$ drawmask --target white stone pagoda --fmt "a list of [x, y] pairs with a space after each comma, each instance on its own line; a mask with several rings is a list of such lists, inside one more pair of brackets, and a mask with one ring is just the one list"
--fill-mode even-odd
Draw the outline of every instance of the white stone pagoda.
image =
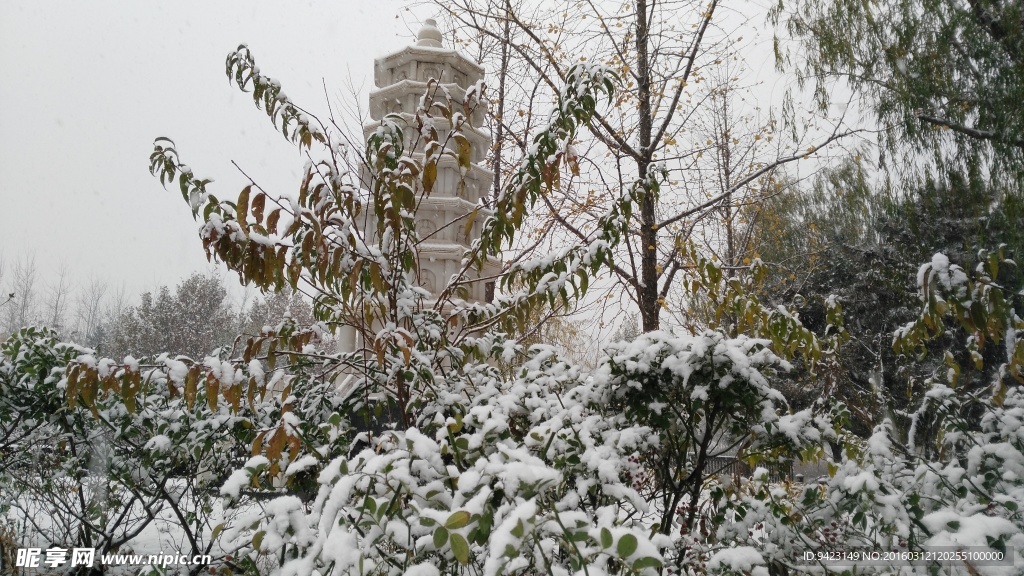
[[[465, 251], [480, 234], [481, 226], [493, 213], [478, 202], [486, 196], [493, 182], [493, 173], [483, 165], [492, 142], [489, 132], [481, 129], [486, 112], [481, 105], [472, 112], [468, 125], [460, 129], [471, 144], [471, 162], [468, 170], [461, 171], [456, 159], [447, 155], [438, 160], [437, 177], [430, 196], [422, 200], [416, 213], [416, 227], [419, 238], [419, 284], [431, 293], [434, 300], [447, 287], [451, 278], [460, 272]], [[422, 159], [423, 149], [411, 150], [417, 135], [415, 113], [428, 88], [431, 78], [443, 85], [457, 104], [463, 100], [467, 89], [483, 78], [484, 68], [454, 50], [443, 47], [441, 33], [433, 19], [427, 19], [419, 32], [416, 43], [376, 60], [374, 78], [376, 89], [369, 96], [371, 121], [363, 127], [365, 141], [378, 127], [381, 119], [390, 114], [399, 116], [405, 123], [406, 150]], [[487, 302], [493, 297], [494, 279], [500, 271], [500, 263], [490, 261], [480, 270], [470, 269], [461, 281], [469, 290], [459, 296], [473, 302]], [[342, 327], [339, 337], [341, 350], [355, 350], [358, 345], [355, 327]], [[434, 117], [434, 124], [441, 135], [451, 128], [443, 117]], [[468, 216], [474, 209], [478, 210], [471, 227], [467, 230]], [[363, 186], [370, 185], [368, 169], [362, 174]], [[444, 100], [443, 90], [436, 90], [437, 100]]]
[[[460, 130], [471, 143], [471, 163], [468, 171], [461, 171], [455, 158], [443, 156], [438, 163], [437, 179], [430, 196], [423, 199], [416, 213], [416, 230], [422, 241], [420, 245], [419, 283], [436, 297], [460, 271], [465, 251], [480, 234], [481, 226], [493, 212], [478, 206], [479, 200], [487, 195], [493, 181], [493, 173], [483, 165], [492, 142], [489, 132], [481, 129], [486, 115], [482, 105], [472, 111], [469, 124]], [[433, 19], [427, 19], [419, 32], [416, 43], [376, 60], [374, 75], [376, 90], [369, 95], [371, 123], [364, 126], [364, 137], [369, 137], [377, 128], [384, 115], [395, 114], [405, 121], [406, 150], [411, 150], [417, 135], [415, 112], [428, 89], [428, 80], [435, 79], [450, 93], [456, 103], [462, 103], [467, 89], [484, 77], [483, 67], [453, 50], [442, 47], [442, 34]], [[479, 302], [489, 301], [493, 295], [493, 279], [501, 269], [497, 262], [489, 262], [483, 271], [470, 270], [467, 300]], [[442, 136], [451, 126], [439, 115], [434, 118], [434, 125]], [[467, 231], [467, 215], [475, 209], [479, 209], [471, 227]], [[435, 88], [437, 100], [443, 101], [443, 91]], [[422, 158], [422, 147], [413, 153]]]

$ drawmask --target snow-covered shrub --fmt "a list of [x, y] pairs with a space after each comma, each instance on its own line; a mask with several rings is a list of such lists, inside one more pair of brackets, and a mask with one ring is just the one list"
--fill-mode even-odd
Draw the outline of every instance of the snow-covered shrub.
[[[785, 364], [764, 347], [767, 342], [709, 332], [695, 337], [656, 332], [613, 348], [597, 373], [587, 379], [545, 347], [534, 347], [516, 379], [504, 380], [493, 364], [477, 360], [450, 365], [437, 394], [424, 394], [416, 404], [419, 415], [415, 427], [387, 432], [358, 454], [336, 458], [319, 474], [320, 490], [308, 513], [301, 500], [286, 495], [242, 519], [224, 534], [229, 541], [279, 559], [281, 574], [384, 572], [398, 574], [432, 567], [442, 573], [577, 573], [585, 567], [591, 573], [656, 573], [666, 560], [661, 551], [668, 546], [675, 569], [700, 570], [699, 552], [716, 552], [728, 547], [714, 540], [716, 528], [726, 520], [714, 506], [697, 514], [697, 506], [707, 504], [706, 483], [715, 471], [706, 468], [710, 457], [742, 446], [743, 456], [768, 456], [766, 449], [784, 441], [797, 445], [820, 440], [822, 419], [786, 415], [784, 401], [769, 386], [761, 370]], [[495, 356], [516, 352], [515, 345], [494, 334], [470, 344]], [[682, 502], [697, 503], [680, 519], [675, 510]]]
[[355, 455], [336, 458], [318, 475], [319, 491], [308, 512], [300, 499], [282, 496], [224, 533], [226, 539], [251, 542], [255, 551], [281, 558], [281, 574], [446, 573], [458, 574], [577, 573], [585, 568], [591, 573], [657, 574], [667, 537], [655, 536], [644, 523], [628, 520], [648, 510], [640, 495], [621, 480], [626, 461], [645, 440], [642, 429], [621, 429], [594, 407], [594, 390], [547, 348], [534, 348], [518, 379], [505, 382], [491, 363], [471, 362], [450, 371], [447, 388], [461, 391], [423, 400], [416, 427], [385, 432], [372, 446]]
[[185, 374], [182, 362], [163, 355], [148, 364], [128, 357], [121, 363], [95, 357], [92, 350], [57, 341], [55, 334], [44, 329], [25, 328], [5, 340], [0, 361], [0, 447], [4, 455], [0, 469], [0, 517], [12, 523], [20, 546], [58, 545], [66, 548], [90, 546], [100, 555], [125, 549], [144, 531], [174, 525], [175, 541], [183, 553], [204, 554], [211, 551], [211, 514], [215, 503], [210, 488], [219, 484], [224, 470], [233, 467], [239, 451], [248, 449], [243, 422], [252, 420], [243, 415], [211, 410], [204, 403], [197, 406], [194, 399], [205, 400], [203, 391], [191, 398], [166, 377], [167, 372]]
[[721, 485], [721, 461], [741, 461], [767, 464], [791, 461], [810, 449], [819, 451], [823, 438], [834, 438], [831, 419], [808, 410], [792, 415], [782, 395], [770, 386], [765, 374], [776, 369], [787, 369], [789, 364], [770, 351], [770, 341], [742, 336], [731, 338], [719, 331], [706, 331], [695, 336], [656, 332], [641, 335], [634, 340], [610, 345], [608, 361], [597, 374], [594, 385], [602, 391], [616, 428], [644, 430], [646, 439], [637, 454], [638, 460], [623, 470], [644, 478], [634, 486], [651, 505], [645, 521], [659, 532], [673, 537], [672, 568], [678, 572], [700, 573], [715, 565], [716, 554], [737, 540], [725, 533], [737, 520], [726, 512], [727, 494], [734, 494], [738, 487]]
[[[126, 359], [126, 369], [110, 360], [95, 360], [90, 349], [57, 341], [54, 332], [29, 327], [15, 333], [4, 343], [0, 366], [0, 450], [5, 455], [0, 469], [0, 517], [12, 524], [20, 546], [56, 545], [65, 547], [92, 546], [100, 554], [121, 549], [158, 520], [175, 524], [182, 535], [187, 535], [192, 553], [204, 553], [210, 541], [206, 523], [212, 503], [208, 490], [216, 469], [229, 461], [229, 445], [240, 446], [218, 427], [232, 416], [213, 422], [185, 412], [170, 402], [164, 382], [150, 382], [134, 359]], [[83, 395], [67, 397], [68, 365], [78, 366], [77, 376], [85, 371]]]
[[[967, 566], [963, 561], [942, 569], [974, 574], [1017, 574], [1024, 561], [1024, 516], [1019, 509], [1024, 495], [1024, 437], [1021, 433], [1024, 410], [1024, 392], [1016, 386], [1000, 402], [979, 398], [975, 407], [983, 411], [980, 425], [961, 428], [968, 420], [949, 412], [942, 420], [946, 430], [961, 429], [936, 442], [937, 457], [922, 457], [897, 440], [889, 421], [880, 426], [861, 447], [848, 446], [848, 460], [833, 464], [830, 477], [825, 485], [786, 489], [754, 480], [741, 492], [730, 494], [726, 509], [742, 521], [720, 527], [720, 539], [758, 548], [767, 563], [793, 567], [820, 562], [800, 562], [803, 552], [839, 555], [850, 550], [879, 552], [918, 551], [944, 546], [1003, 552], [1011, 559], [1002, 565]], [[907, 565], [906, 561], [859, 563], [857, 573], [888, 573]], [[927, 402], [918, 413], [936, 409]], [[919, 568], [935, 569], [937, 565], [921, 564]]]
[[[830, 477], [824, 486], [778, 487], [754, 479], [738, 491], [727, 492], [724, 508], [738, 521], [720, 527], [719, 538], [758, 549], [767, 565], [807, 569], [799, 554], [837, 555], [850, 550], [884, 552], [917, 551], [943, 546], [1005, 553], [1009, 560], [999, 565], [976, 565], [969, 560], [943, 564], [910, 564], [900, 561], [848, 564], [847, 568], [866, 573], [922, 570], [971, 574], [1017, 574], [1024, 563], [1024, 515], [1019, 508], [1024, 500], [1024, 389], [1020, 386], [1024, 351], [1019, 335], [1024, 326], [1011, 300], [994, 280], [1000, 266], [1014, 266], [998, 252], [980, 254], [981, 265], [971, 276], [940, 254], [922, 266], [918, 277], [922, 303], [921, 317], [895, 333], [897, 350], [922, 350], [924, 341], [963, 330], [968, 365], [964, 369], [956, 359], [964, 357], [956, 350], [945, 355], [946, 366], [929, 381], [930, 388], [918, 405], [904, 411], [910, 421], [908, 437], [900, 437], [891, 421], [884, 421], [865, 442], [846, 437], [846, 459], [830, 463]], [[988, 385], [965, 385], [961, 370], [983, 371], [984, 345], [998, 343], [1003, 349], [1001, 363]], [[809, 564], [823, 566], [817, 555]]]
[[[734, 457], [756, 466], [822, 456], [822, 442], [839, 440], [842, 408], [823, 402], [794, 415], [765, 376], [799, 352], [810, 365], [829, 353], [789, 309], [762, 307], [749, 288], [764, 268], [755, 261], [747, 277], [725, 277], [721, 268], [688, 247], [694, 268], [686, 289], [715, 322], [693, 335], [653, 332], [611, 347], [595, 374], [585, 375], [542, 345], [525, 350], [505, 333], [510, 326], [527, 322], [535, 305], [578, 300], [608, 261], [642, 194], [657, 193], [663, 174], [656, 167], [600, 217], [598, 232], [575, 245], [511, 265], [502, 282], [506, 293], [487, 305], [464, 302], [471, 267], [494, 260], [515, 237], [530, 206], [559, 181], [560, 169], [575, 170], [574, 132], [594, 114], [600, 95], [613, 93], [613, 78], [598, 66], [573, 66], [547, 128], [539, 133], [458, 271], [436, 295], [417, 286], [420, 239], [413, 218], [419, 199], [431, 194], [442, 159], [468, 170], [472, 155], [464, 130], [484, 87], [473, 86], [461, 104], [433, 80], [408, 126], [389, 115], [370, 136], [360, 167], [353, 167], [339, 136], [284, 97], [279, 83], [261, 74], [244, 45], [227, 58], [228, 75], [263, 108], [281, 131], [311, 157], [297, 199], [270, 196], [253, 181], [232, 201], [219, 201], [180, 159], [170, 140], [157, 140], [150, 167], [162, 182], [177, 182], [196, 219], [207, 254], [267, 292], [288, 287], [313, 296], [315, 325], [274, 327], [203, 360], [162, 356], [144, 361], [99, 359], [78, 349], [59, 379], [47, 381], [77, 415], [88, 413], [142, 459], [114, 458], [132, 481], [151, 487], [191, 466], [202, 466], [195, 489], [214, 487], [236, 516], [213, 527], [205, 507], [182, 521], [206, 546], [219, 536], [224, 570], [286, 574], [763, 574], [800, 568], [797, 551], [829, 551], [841, 546], [890, 547], [973, 540], [995, 548], [1020, 545], [1020, 395], [1002, 385], [987, 397], [937, 387], [922, 412], [943, 431], [928, 459], [901, 445], [883, 425], [867, 443], [846, 442], [848, 459], [832, 463], [831, 478], [823, 487], [769, 482], [765, 467], [727, 484], [716, 480], [715, 456]], [[952, 308], [975, 323], [975, 339], [987, 334], [981, 326], [1001, 326], [1015, 356], [1019, 323], [982, 322], [987, 303], [1000, 304], [991, 282], [980, 283], [984, 305]], [[355, 330], [355, 349], [333, 354], [315, 344], [339, 327]], [[908, 327], [904, 335], [932, 334], [945, 308], [933, 297], [922, 328]], [[843, 338], [838, 306], [830, 308], [831, 343]], [[175, 509], [179, 500], [165, 494], [159, 505]], [[1009, 361], [1006, 373], [1017, 378], [1019, 362]], [[361, 168], [365, 188], [353, 184]]]
[[[266, 440], [269, 450], [292, 451], [296, 443], [281, 428], [289, 422], [306, 422], [298, 427], [306, 442], [322, 445], [348, 446], [338, 429], [339, 414], [323, 411], [337, 403], [335, 396], [324, 391], [325, 382], [302, 377], [304, 367], [293, 365], [286, 387], [296, 394], [268, 393], [276, 383], [267, 381], [260, 363], [240, 367], [219, 357], [208, 357], [201, 363], [162, 354], [154, 358], [114, 360], [96, 357], [95, 351], [59, 341], [53, 332], [26, 327], [3, 342], [0, 373], [0, 519], [13, 524], [20, 545], [92, 546], [100, 554], [123, 549], [144, 532], [172, 532], [173, 544], [183, 553], [194, 555], [213, 553], [219, 515], [217, 492], [230, 471], [244, 462], [255, 442]], [[270, 386], [258, 396], [243, 397], [241, 383], [251, 381]], [[273, 331], [274, 337], [305, 338], [286, 322]], [[301, 489], [300, 482], [314, 483], [293, 469], [286, 479], [290, 488]]]

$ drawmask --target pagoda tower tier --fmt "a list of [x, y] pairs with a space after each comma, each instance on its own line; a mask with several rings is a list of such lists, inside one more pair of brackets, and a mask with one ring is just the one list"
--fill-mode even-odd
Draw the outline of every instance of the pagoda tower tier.
[[[481, 203], [492, 186], [494, 174], [483, 165], [492, 142], [489, 131], [482, 128], [485, 118], [483, 105], [469, 112], [468, 121], [460, 130], [470, 143], [470, 166], [462, 169], [454, 157], [446, 155], [438, 159], [437, 176], [431, 194], [420, 201], [416, 214], [416, 229], [421, 242], [419, 246], [419, 283], [436, 297], [461, 270], [465, 252], [480, 235], [482, 225], [493, 213]], [[388, 115], [395, 115], [403, 125], [406, 152], [422, 158], [422, 148], [414, 149], [418, 135], [415, 113], [427, 93], [436, 102], [445, 103], [445, 90], [450, 94], [458, 111], [468, 89], [484, 78], [484, 68], [454, 50], [443, 47], [441, 33], [432, 19], [427, 19], [420, 31], [416, 43], [376, 60], [374, 77], [376, 89], [371, 92], [369, 110], [373, 121], [363, 127], [365, 137], [369, 137], [378, 127], [381, 119]], [[494, 279], [500, 271], [500, 263], [489, 261], [482, 270], [471, 269], [463, 280], [468, 288], [468, 301], [488, 302], [493, 295]], [[447, 119], [438, 116], [431, 119], [441, 137], [452, 128]], [[363, 183], [370, 183], [368, 170], [364, 168]], [[452, 141], [447, 144], [451, 149], [456, 144]]]

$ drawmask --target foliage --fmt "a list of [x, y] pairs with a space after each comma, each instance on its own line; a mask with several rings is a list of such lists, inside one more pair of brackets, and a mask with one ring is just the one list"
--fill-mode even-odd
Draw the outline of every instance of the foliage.
[[[518, 245], [524, 259], [548, 245], [588, 246], [609, 234], [607, 215], [617, 209], [616, 243], [608, 248], [607, 264], [594, 277], [610, 281], [640, 311], [642, 331], [660, 329], [669, 309], [677, 315], [670, 325], [682, 325], [689, 297], [682, 288], [692, 264], [687, 258], [689, 246], [699, 245], [703, 254], [726, 253], [725, 266], [744, 266], [729, 245], [737, 208], [774, 190], [782, 166], [802, 159], [847, 134], [839, 127], [813, 144], [802, 133], [800, 141], [783, 146], [775, 135], [775, 121], [756, 112], [736, 114], [737, 101], [749, 95], [743, 88], [740, 39], [721, 2], [699, 0], [639, 1], [624, 3], [461, 0], [436, 3], [451, 17], [456, 37], [471, 45], [496, 72], [502, 89], [490, 119], [494, 132], [503, 139], [491, 160], [504, 185], [496, 188], [495, 201], [501, 213], [508, 188], [517, 189], [517, 156], [529, 163], [538, 146], [522, 135], [545, 121], [550, 102], [575, 81], [569, 75], [582, 64], [603, 66], [621, 80], [609, 107], [596, 110], [579, 127], [578, 135], [545, 153], [563, 152], [571, 172], [529, 196], [534, 231]], [[726, 240], [718, 238], [717, 229], [730, 227]]]
[[[808, 446], [836, 436], [827, 419], [814, 416], [810, 410], [791, 415], [782, 394], [771, 388], [763, 373], [775, 367], [788, 369], [790, 365], [770, 352], [769, 341], [745, 337], [729, 338], [720, 332], [708, 331], [694, 337], [681, 337], [661, 332], [646, 333], [632, 342], [611, 345], [605, 370], [611, 411], [617, 419], [617, 427], [642, 426], [650, 430], [652, 439], [635, 464], [643, 473], [634, 482], [656, 509], [654, 525], [664, 534], [696, 534], [702, 529], [707, 537], [707, 521], [717, 515], [717, 502], [707, 502], [708, 483], [720, 474], [721, 458], [750, 458], [755, 462], [790, 460]], [[651, 478], [644, 482], [643, 472]]]
[[[897, 330], [894, 341], [895, 348], [900, 351], [924, 351], [923, 343], [946, 333], [948, 324], [959, 327], [964, 333], [964, 347], [968, 360], [967, 365], [981, 373], [985, 368], [985, 357], [982, 353], [988, 342], [1001, 351], [998, 368], [988, 371], [990, 381], [964, 383], [964, 367], [958, 357], [949, 351], [945, 353], [944, 361], [948, 369], [944, 378], [951, 387], [965, 389], [970, 393], [981, 389], [991, 394], [993, 404], [1000, 406], [1009, 386], [1024, 384], [1024, 341], [1019, 337], [1024, 328], [1024, 321], [1018, 315], [1015, 304], [1015, 295], [997, 282], [1000, 267], [1017, 266], [1012, 260], [1006, 260], [1001, 247], [997, 252], [981, 251], [977, 257], [981, 261], [971, 278], [961, 267], [951, 263], [944, 254], [938, 253], [933, 256], [932, 261], [921, 266], [918, 276], [918, 284], [923, 306], [919, 317]], [[911, 443], [916, 439], [911, 433]]]
[[[483, 96], [483, 85], [470, 87], [462, 103], [432, 80], [409, 126], [389, 115], [370, 133], [364, 154], [367, 189], [358, 189], [339, 135], [289, 101], [243, 45], [227, 59], [227, 74], [263, 108], [279, 130], [311, 158], [295, 198], [271, 196], [252, 181], [232, 201], [220, 200], [182, 163], [171, 140], [156, 140], [150, 168], [165, 183], [176, 183], [197, 220], [206, 253], [267, 293], [288, 288], [313, 297], [313, 319], [307, 326], [291, 316], [201, 360], [167, 354], [116, 361], [29, 330], [8, 341], [0, 367], [0, 416], [8, 446], [43, 445], [61, 436], [102, 452], [103, 475], [81, 475], [85, 462], [70, 459], [57, 478], [102, 485], [104, 498], [136, 522], [103, 524], [90, 508], [67, 524], [112, 550], [164, 511], [175, 515], [194, 552], [219, 548], [213, 571], [288, 574], [683, 574], [783, 572], [802, 568], [796, 552], [835, 550], [837, 541], [878, 550], [952, 542], [1021, 550], [1023, 529], [1016, 503], [1022, 496], [1021, 392], [1000, 379], [981, 389], [935, 381], [913, 421], [943, 433], [911, 436], [903, 448], [885, 423], [865, 445], [849, 435], [843, 404], [822, 401], [794, 414], [768, 378], [795, 359], [815, 368], [833, 357], [847, 334], [838, 303], [829, 304], [820, 338], [787, 308], [764, 305], [756, 295], [766, 267], [755, 259], [741, 273], [716, 263], [691, 244], [678, 244], [678, 254], [691, 269], [684, 287], [711, 327], [689, 335], [649, 330], [632, 341], [614, 344], [591, 374], [562, 360], [549, 346], [523, 347], [502, 329], [529, 321], [541, 306], [571, 305], [584, 296], [592, 278], [614, 265], [615, 248], [630, 234], [630, 217], [660, 190], [665, 174], [653, 169], [609, 204], [590, 237], [544, 258], [513, 262], [504, 281], [509, 293], [485, 305], [462, 300], [469, 269], [499, 255], [520, 234], [526, 211], [564, 183], [580, 161], [571, 146], [579, 129], [593, 122], [602, 98], [615, 98], [615, 75], [596, 65], [573, 66], [547, 125], [531, 139], [535, 147], [495, 199], [497, 209], [464, 259], [463, 268], [434, 297], [416, 284], [419, 245], [413, 217], [419, 201], [432, 193], [440, 161], [466, 168], [471, 157], [463, 128]], [[999, 374], [1020, 378], [1019, 316], [996, 280], [1010, 262], [989, 256], [974, 278], [936, 257], [921, 270], [921, 315], [897, 340], [914, 349], [952, 323], [970, 332], [967, 343], [1012, 342]], [[760, 466], [824, 457], [823, 442], [845, 442], [846, 458], [833, 458], [826, 486], [770, 483], [761, 467], [751, 480], [719, 481], [714, 458], [729, 455]], [[356, 349], [330, 352], [322, 343], [342, 328], [357, 331]], [[215, 520], [213, 501], [227, 508], [222, 523]]]
[[[942, 358], [948, 350], [961, 364], [970, 357], [954, 325], [948, 334], [921, 344], [931, 352], [926, 358], [920, 358], [921, 348], [905, 354], [892, 348], [893, 332], [919, 315], [919, 304], [912, 271], [939, 251], [967, 270], [986, 262], [979, 251], [1005, 243], [1004, 258], [1024, 251], [1020, 233], [1022, 221], [1018, 196], [975, 175], [928, 182], [906, 194], [898, 194], [895, 189], [871, 183], [867, 162], [851, 160], [828, 170], [814, 180], [809, 190], [785, 192], [751, 211], [753, 246], [769, 271], [755, 292], [769, 302], [792, 306], [809, 329], [827, 330], [830, 307], [842, 307], [844, 338], [827, 364], [819, 369], [820, 379], [797, 369], [778, 384], [797, 407], [807, 406], [821, 395], [838, 397], [852, 410], [851, 426], [864, 438], [886, 418], [892, 419], [896, 429], [906, 433], [911, 412], [904, 407], [918, 403], [932, 374], [949, 369]], [[984, 370], [964, 373], [964, 378], [975, 383], [989, 381], [997, 368], [1002, 345], [987, 339], [977, 350], [988, 360]], [[1001, 266], [996, 281], [1013, 302], [1024, 284], [1015, 266]]]
[[[235, 429], [243, 419], [236, 415], [207, 412], [187, 403], [180, 392], [129, 356], [123, 367], [94, 359], [90, 350], [59, 342], [52, 331], [29, 328], [20, 330], [4, 342], [0, 368], [0, 419], [3, 423], [0, 451], [4, 456], [0, 470], [0, 486], [6, 497], [0, 512], [10, 522], [19, 547], [56, 543], [65, 547], [92, 546], [98, 555], [126, 548], [140, 533], [157, 525], [173, 525], [184, 540], [183, 553], [207, 554], [213, 546], [210, 518], [214, 503], [208, 490], [232, 464], [245, 433]], [[164, 356], [156, 360], [173, 366], [181, 363]], [[69, 365], [74, 365], [70, 377], [64, 377]], [[72, 388], [82, 383], [81, 394]]]
[[221, 280], [215, 276], [196, 273], [178, 284], [173, 295], [167, 286], [162, 286], [155, 295], [149, 292], [143, 294], [139, 305], [128, 308], [110, 322], [100, 346], [104, 353], [112, 357], [122, 358], [129, 354], [137, 357], [154, 356], [165, 351], [196, 358], [210, 354], [216, 347], [229, 345], [234, 337], [237, 322], [225, 299], [227, 294]]
[[[787, 33], [800, 41], [799, 60], [791, 62], [792, 55], [777, 39], [777, 55], [781, 66], [792, 64], [814, 83], [817, 104], [826, 108], [836, 92], [830, 81], [837, 78], [856, 92], [881, 123], [884, 148], [895, 156], [890, 166], [899, 173], [904, 166], [904, 143], [908, 142], [934, 162], [936, 179], [982, 167], [991, 173], [991, 178], [1019, 190], [1024, 162], [1024, 120], [1019, 103], [1024, 95], [1024, 34], [1020, 25], [1020, 5], [993, 0], [950, 1], [946, 0], [902, 0], [894, 2], [834, 2], [810, 0], [793, 4], [779, 2], [774, 12], [775, 21], [784, 21]], [[918, 181], [921, 172], [910, 170], [905, 176]]]
[[[14, 498], [9, 516], [23, 526], [24, 543], [44, 541], [96, 547], [98, 554], [120, 549], [153, 523], [170, 525], [185, 538], [184, 552], [194, 555], [222, 552], [215, 564], [238, 566], [229, 560], [232, 550], [212, 547], [225, 519], [214, 495], [229, 471], [242, 464], [253, 446], [269, 455], [295, 462], [301, 441], [334, 454], [348, 446], [331, 382], [303, 376], [309, 361], [282, 359], [278, 365], [289, 364], [289, 375], [266, 373], [258, 359], [243, 367], [209, 356], [200, 364], [183, 357], [172, 358], [165, 354], [139, 361], [129, 357], [122, 363], [93, 357], [92, 351], [57, 342], [52, 333], [26, 329], [6, 341], [0, 406], [3, 410], [4, 491]], [[311, 479], [299, 466], [282, 472], [275, 461], [269, 471], [279, 477], [282, 488], [291, 493], [308, 492]], [[262, 336], [274, 348], [279, 338], [302, 338], [288, 321], [273, 328], [275, 337]], [[256, 490], [234, 495], [248, 505], [260, 496]], [[41, 512], [53, 521], [35, 523]]]
[[[797, 551], [820, 552], [814, 563], [825, 567], [828, 555], [850, 549], [920, 551], [939, 546], [974, 546], [1005, 552], [1008, 560], [999, 566], [982, 566], [969, 559], [962, 562], [968, 573], [1013, 574], [1023, 558], [1018, 548], [1024, 541], [1024, 518], [1019, 505], [1024, 487], [1020, 473], [1024, 464], [1024, 440], [1019, 431], [1024, 398], [1020, 384], [1008, 385], [1006, 378], [1019, 379], [1021, 354], [1017, 339], [1023, 326], [1014, 309], [992, 302], [1000, 297], [991, 295], [991, 268], [985, 264], [972, 276], [949, 264], [946, 256], [938, 254], [920, 269], [921, 316], [897, 333], [897, 346], [918, 345], [939, 334], [934, 329], [940, 320], [969, 329], [968, 343], [981, 338], [1010, 338], [997, 378], [982, 389], [958, 384], [961, 367], [952, 362], [949, 371], [930, 380], [923, 400], [912, 412], [912, 430], [904, 442], [889, 420], [882, 422], [865, 442], [848, 436], [845, 446], [846, 460], [830, 463], [830, 478], [823, 487], [809, 486], [796, 490], [781, 490], [756, 479], [741, 491], [730, 494], [724, 507], [742, 521], [720, 527], [721, 538], [758, 549], [766, 566], [793, 566]], [[855, 566], [857, 573], [889, 573], [893, 565]], [[921, 562], [917, 566], [940, 574], [940, 564]], [[963, 312], [977, 302], [975, 317]], [[966, 365], [964, 371], [980, 370], [981, 366]], [[937, 433], [922, 434], [926, 427]], [[1000, 263], [997, 254], [991, 265]]]
[[621, 484], [618, 470], [642, 436], [613, 427], [596, 409], [578, 376], [547, 348], [536, 347], [516, 380], [506, 380], [487, 362], [467, 363], [449, 379], [447, 394], [425, 404], [418, 428], [385, 432], [376, 447], [329, 463], [319, 477], [320, 491], [308, 515], [299, 500], [280, 500], [253, 535], [245, 529], [226, 533], [227, 538], [253, 539], [258, 550], [282, 557], [284, 573], [322, 570], [340, 574], [374, 571], [400, 574], [415, 570], [427, 573], [516, 573], [540, 570], [556, 573], [588, 569], [653, 575], [660, 562], [658, 547], [641, 526], [623, 526], [619, 514], [645, 506], [635, 492]]

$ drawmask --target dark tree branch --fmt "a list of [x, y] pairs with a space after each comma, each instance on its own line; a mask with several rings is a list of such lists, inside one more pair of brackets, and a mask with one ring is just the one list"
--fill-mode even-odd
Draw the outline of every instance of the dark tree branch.
[[657, 227], [662, 228], [715, 205], [751, 182], [783, 165], [805, 158], [810, 154], [837, 140], [861, 131], [859, 130], [853, 130], [845, 132], [834, 133], [810, 151], [781, 158], [759, 169], [739, 180], [728, 189], [699, 205], [681, 212], [659, 223]]
[[916, 117], [923, 122], [935, 126], [945, 128], [972, 138], [1007, 144], [1020, 148], [1024, 148], [1024, 139], [1009, 137], [998, 132], [982, 130], [959, 124], [927, 114], [919, 113]]

